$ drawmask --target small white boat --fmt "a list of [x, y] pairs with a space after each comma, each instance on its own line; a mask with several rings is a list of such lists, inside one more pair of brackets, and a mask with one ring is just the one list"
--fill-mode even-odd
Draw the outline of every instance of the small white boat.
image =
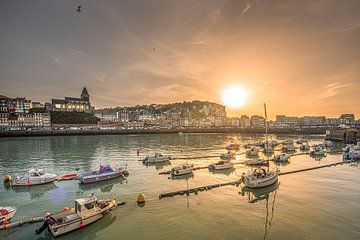
[[276, 171], [268, 171], [264, 169], [255, 169], [253, 173], [247, 175], [243, 175], [242, 179], [245, 186], [251, 188], [259, 188], [269, 186], [277, 182], [278, 178], [278, 172]]
[[179, 176], [183, 175], [190, 174], [194, 171], [193, 170], [194, 165], [193, 164], [189, 164], [185, 163], [187, 164], [182, 164], [175, 167], [171, 169], [171, 175], [175, 176]]
[[300, 149], [302, 151], [306, 151], [310, 150], [310, 145], [309, 147], [308, 142], [303, 142], [302, 144], [301, 142]]
[[259, 152], [258, 148], [254, 147], [249, 148], [251, 149], [246, 150], [246, 155], [249, 157], [254, 157], [258, 156], [258, 152]]
[[308, 143], [308, 141], [304, 139], [301, 138], [295, 142], [298, 144]]
[[145, 163], [152, 163], [165, 162], [170, 160], [171, 158], [171, 156], [169, 155], [164, 155], [160, 153], [155, 153], [155, 155], [153, 156], [148, 156], [142, 161]]
[[12, 219], [11, 218], [15, 215], [17, 209], [15, 207], [7, 206], [1, 207], [0, 205], [0, 223], [1, 225], [4, 221], [8, 221]]
[[271, 142], [265, 142], [264, 145], [264, 152], [267, 153], [273, 153], [274, 151], [274, 147]]
[[220, 159], [224, 160], [228, 160], [232, 159], [236, 157], [236, 153], [235, 152], [227, 151], [229, 152], [220, 154]]
[[293, 140], [289, 139], [287, 139], [281, 142], [283, 143], [281, 144], [286, 145], [293, 145], [294, 144]]
[[288, 162], [288, 161], [290, 157], [291, 156], [285, 153], [282, 154], [278, 155], [277, 154], [274, 158], [274, 161], [277, 162]]
[[320, 145], [316, 145], [318, 146], [315, 146], [313, 150], [310, 151], [310, 155], [312, 156], [323, 157], [321, 156], [326, 156], [326, 149], [320, 146]]
[[210, 165], [209, 166], [208, 168], [211, 170], [221, 170], [233, 168], [234, 165], [235, 164], [229, 161], [224, 161], [222, 160], [218, 162]]
[[357, 145], [347, 145], [345, 151], [343, 153], [343, 159], [346, 161], [355, 161], [360, 160], [360, 148], [359, 144]]
[[240, 146], [240, 144], [236, 143], [231, 143], [227, 145], [226, 148], [228, 150], [239, 150]]
[[268, 161], [267, 160], [259, 159], [249, 159], [251, 160], [246, 160], [245, 163], [245, 165], [254, 166], [259, 166], [268, 165]]
[[43, 169], [30, 169], [28, 173], [22, 176], [18, 176], [12, 180], [12, 184], [11, 182], [12, 187], [16, 187], [27, 186], [29, 187], [35, 185], [39, 185], [53, 182], [53, 181], [57, 180], [58, 176], [55, 174], [50, 173], [46, 173]]
[[117, 207], [118, 205], [115, 199], [105, 199], [99, 200], [93, 195], [86, 198], [76, 199], [75, 202], [75, 208], [64, 208], [64, 210], [60, 212], [49, 214], [56, 222], [48, 226], [53, 236], [58, 236], [84, 227], [102, 218], [106, 214]]
[[287, 152], [291, 152], [296, 151], [294, 144], [287, 144], [283, 146], [283, 151]]

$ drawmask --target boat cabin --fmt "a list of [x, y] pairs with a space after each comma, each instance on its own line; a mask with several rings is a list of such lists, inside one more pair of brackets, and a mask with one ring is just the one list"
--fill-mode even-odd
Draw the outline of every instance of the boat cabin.
[[92, 197], [86, 198], [76, 199], [75, 202], [75, 210], [78, 215], [82, 217], [87, 217], [85, 216], [93, 215], [94, 212], [93, 212], [97, 204], [97, 198], [93, 196]]
[[32, 169], [29, 171], [29, 175], [33, 177], [37, 177], [41, 176], [45, 174], [45, 171], [42, 169]]

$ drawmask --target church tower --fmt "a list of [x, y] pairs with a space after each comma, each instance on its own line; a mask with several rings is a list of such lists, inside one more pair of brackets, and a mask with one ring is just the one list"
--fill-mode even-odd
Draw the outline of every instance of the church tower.
[[81, 94], [81, 99], [85, 100], [89, 102], [89, 95], [87, 90], [86, 87], [84, 87]]

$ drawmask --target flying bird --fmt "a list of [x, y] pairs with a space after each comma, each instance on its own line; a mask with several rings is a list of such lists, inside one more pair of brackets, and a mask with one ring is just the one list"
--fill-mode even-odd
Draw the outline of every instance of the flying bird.
[[83, 6], [79, 5], [76, 11], [79, 13], [81, 12], [81, 7]]
[[153, 48], [153, 51], [155, 51], [155, 48]]

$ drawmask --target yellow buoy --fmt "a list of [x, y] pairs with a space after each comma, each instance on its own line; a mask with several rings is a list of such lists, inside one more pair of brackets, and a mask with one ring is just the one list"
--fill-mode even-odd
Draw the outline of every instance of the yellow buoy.
[[145, 203], [145, 195], [143, 194], [139, 194], [137, 198], [137, 202], [140, 203]]
[[12, 176], [7, 175], [5, 177], [4, 175], [3, 181], [4, 179], [4, 183], [6, 183], [10, 182], [12, 178], [10, 177]]

